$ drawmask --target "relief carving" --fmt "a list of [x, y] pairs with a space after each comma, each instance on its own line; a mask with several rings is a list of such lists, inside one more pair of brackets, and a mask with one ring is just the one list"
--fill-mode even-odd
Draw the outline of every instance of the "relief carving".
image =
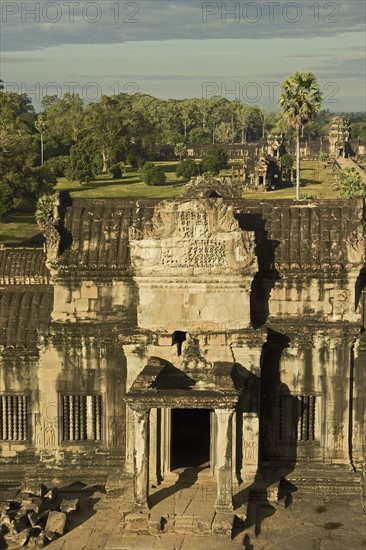
[[44, 433], [41, 421], [38, 418], [35, 423], [35, 445], [38, 447], [43, 445], [44, 437]]
[[36, 420], [35, 427], [35, 444], [37, 447], [41, 447], [49, 449], [54, 449], [57, 445], [56, 437], [57, 427], [57, 421], [53, 420], [49, 421], [44, 418]]
[[345, 290], [335, 290], [334, 293], [334, 315], [338, 315], [342, 317], [345, 315], [349, 308], [350, 301], [349, 296], [349, 291]]
[[56, 447], [56, 422], [50, 422], [47, 424], [45, 424], [44, 431], [44, 447], [52, 449]]
[[157, 269], [174, 268], [224, 269], [239, 270], [250, 268], [256, 271], [256, 259], [254, 249], [254, 232], [241, 231], [238, 222], [234, 217], [232, 208], [219, 199], [202, 201], [193, 199], [182, 202], [165, 201], [156, 206], [152, 221], [146, 224], [143, 231], [132, 227], [129, 232], [131, 260], [133, 267], [142, 269], [153, 267]]
[[246, 460], [250, 460], [254, 461], [256, 458], [256, 451], [257, 445], [256, 441], [244, 441], [244, 457]]
[[45, 230], [46, 243], [47, 261], [50, 262], [57, 259], [58, 255], [59, 248], [60, 242], [60, 235], [58, 231], [54, 225], [49, 225]]
[[123, 442], [124, 427], [122, 417], [117, 417], [119, 418], [114, 418], [110, 419], [109, 426], [110, 431], [111, 435], [111, 445], [114, 447], [121, 447]]
[[348, 261], [353, 264], [362, 264], [364, 260], [365, 248], [364, 250], [365, 244], [364, 240], [363, 229], [361, 225], [351, 233], [347, 239], [346, 242], [347, 253]]

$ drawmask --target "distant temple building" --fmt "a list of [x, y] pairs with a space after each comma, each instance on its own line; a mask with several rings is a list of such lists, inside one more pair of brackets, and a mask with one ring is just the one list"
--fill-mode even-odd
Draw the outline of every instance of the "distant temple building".
[[[366, 153], [366, 143], [361, 143], [357, 140], [351, 140], [350, 125], [349, 119], [344, 116], [335, 116], [331, 118], [330, 124], [329, 135], [321, 139], [307, 140], [301, 141], [300, 148], [300, 157], [314, 160], [318, 158], [321, 153], [325, 153], [334, 158], [353, 156], [364, 156]], [[296, 155], [296, 142], [286, 142], [284, 135], [268, 135], [264, 142], [246, 143], [219, 144], [227, 153], [230, 160], [242, 160], [246, 163], [250, 162], [253, 166], [258, 160], [260, 156], [266, 155], [271, 158], [278, 160], [281, 156], [287, 152], [294, 156]], [[201, 159], [204, 155], [212, 146], [208, 144], [187, 144], [187, 157], [192, 158]], [[174, 146], [163, 145], [161, 146], [156, 146], [156, 153], [157, 159], [162, 160], [175, 159]]]
[[336, 158], [340, 157], [347, 158], [351, 154], [352, 150], [350, 142], [351, 131], [350, 130], [350, 123], [349, 119], [345, 116], [333, 116], [330, 121], [329, 140], [329, 155]]
[[46, 230], [46, 250], [0, 249], [1, 312], [0, 423], [0, 472], [4, 486], [25, 478], [47, 482], [85, 480], [107, 484], [111, 490], [125, 479], [133, 485], [132, 507], [149, 516], [149, 489], [181, 468], [204, 466], [217, 484], [213, 533], [231, 533], [234, 510], [232, 497], [247, 489], [251, 499], [260, 498], [286, 483], [341, 492], [360, 490], [365, 434], [365, 238], [363, 201], [248, 201], [237, 198], [222, 198], [222, 184], [212, 181], [206, 195], [172, 200], [72, 200], [66, 195], [55, 196], [54, 221]]

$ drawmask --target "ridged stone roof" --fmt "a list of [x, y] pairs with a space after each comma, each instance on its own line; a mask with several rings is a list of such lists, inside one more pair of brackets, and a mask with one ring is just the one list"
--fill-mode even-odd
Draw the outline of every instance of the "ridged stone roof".
[[15, 249], [0, 249], [0, 285], [19, 284], [48, 284], [50, 275], [45, 263], [46, 261], [46, 255], [43, 250], [26, 250], [13, 248]]
[[38, 285], [33, 287], [14, 287], [10, 290], [6, 290], [0, 291], [0, 346], [7, 348], [21, 348], [31, 350], [36, 348], [38, 330], [46, 330], [49, 324], [53, 305], [53, 291], [51, 287], [43, 287]]
[[113, 269], [124, 270], [128, 265], [128, 230], [131, 225], [142, 224], [153, 215], [154, 206], [158, 201], [97, 200], [93, 199], [89, 200], [74, 199], [72, 206], [67, 209], [64, 222], [65, 231], [67, 235], [71, 236], [71, 246], [65, 250], [60, 259], [59, 266], [78, 270], [94, 270], [99, 269], [109, 270]]
[[[243, 230], [255, 231], [257, 258], [261, 267], [276, 265], [278, 269], [289, 269], [303, 267], [307, 269], [341, 269], [350, 264], [358, 264], [364, 262], [364, 237], [362, 232], [363, 200], [329, 200], [298, 203], [291, 200], [269, 200], [265, 201], [236, 199], [227, 199], [224, 201], [233, 206], [234, 212]], [[64, 223], [65, 231], [71, 244], [64, 251], [59, 262], [60, 270], [123, 270], [129, 267], [128, 230], [132, 224], [138, 231], [153, 216], [154, 208], [160, 201], [156, 200], [133, 201], [117, 199], [113, 200], [90, 200], [74, 199], [71, 207], [67, 208]]]
[[326, 200], [300, 204], [289, 200], [275, 201], [243, 201], [234, 208], [242, 229], [252, 230], [256, 231], [258, 261], [260, 265], [267, 265], [273, 263], [280, 269], [288, 269], [302, 267], [309, 269], [343, 269], [349, 264], [362, 264], [365, 260], [365, 238], [363, 230], [363, 222], [364, 208], [362, 200]]

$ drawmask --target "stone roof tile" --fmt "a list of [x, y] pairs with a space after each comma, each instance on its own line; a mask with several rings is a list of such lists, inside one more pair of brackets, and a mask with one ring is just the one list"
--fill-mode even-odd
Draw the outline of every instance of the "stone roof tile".
[[46, 266], [46, 255], [43, 250], [28, 250], [12, 248], [13, 249], [0, 249], [0, 285], [35, 284], [48, 284], [50, 276], [49, 272]]
[[51, 319], [51, 314], [53, 303], [53, 290], [41, 285], [33, 287], [26, 287], [18, 286], [16, 289], [0, 291], [0, 346], [7, 348], [37, 349], [37, 331], [47, 329]]
[[[261, 269], [272, 266], [285, 269], [305, 268], [310, 270], [327, 269], [342, 269], [351, 264], [362, 264], [365, 260], [365, 238], [363, 232], [363, 200], [332, 200], [295, 202], [291, 200], [266, 200], [224, 199], [227, 203], [232, 205], [242, 230], [255, 231], [256, 237], [256, 249]], [[132, 225], [135, 231], [141, 230], [146, 222], [151, 220], [156, 205], [160, 199], [130, 200], [74, 199], [71, 207], [67, 208], [64, 223], [65, 232], [70, 236], [71, 245], [65, 249], [57, 265], [61, 270], [125, 270], [129, 268], [129, 229]]]

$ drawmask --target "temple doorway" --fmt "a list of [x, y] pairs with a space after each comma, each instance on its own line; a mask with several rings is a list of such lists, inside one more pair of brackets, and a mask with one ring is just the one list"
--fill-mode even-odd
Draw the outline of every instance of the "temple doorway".
[[210, 456], [210, 409], [172, 409], [171, 426], [171, 470], [183, 467], [188, 467], [209, 466]]

